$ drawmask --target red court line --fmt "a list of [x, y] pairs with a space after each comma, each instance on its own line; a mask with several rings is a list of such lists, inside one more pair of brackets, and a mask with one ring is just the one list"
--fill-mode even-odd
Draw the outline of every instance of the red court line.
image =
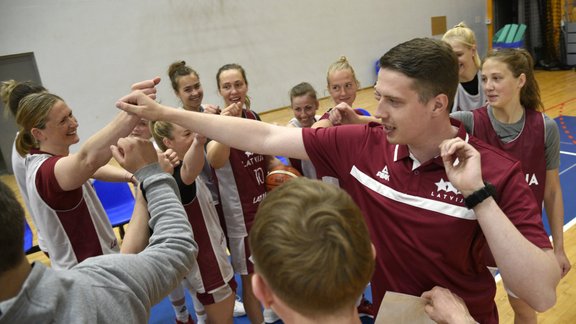
[[548, 110], [556, 108], [560, 106], [562, 106], [563, 107], [564, 105], [573, 101], [576, 101], [576, 98], [573, 98], [568, 100], [555, 105], [544, 109], [544, 112], [548, 111]]
[[567, 136], [569, 140], [571, 140], [573, 144], [576, 144], [576, 140], [565, 123], [564, 120], [563, 111], [565, 103], [575, 100], [576, 100], [576, 98], [572, 98], [574, 99], [569, 100], [564, 103], [554, 106], [556, 107], [560, 106], [559, 111], [559, 119], [560, 125], [562, 129]]

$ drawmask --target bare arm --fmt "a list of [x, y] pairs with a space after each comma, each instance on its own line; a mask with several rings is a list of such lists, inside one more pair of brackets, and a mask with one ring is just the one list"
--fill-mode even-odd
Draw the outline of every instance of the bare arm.
[[230, 147], [215, 141], [212, 141], [207, 144], [206, 153], [206, 157], [212, 168], [217, 169], [222, 168], [229, 159], [230, 151]]
[[380, 123], [380, 120], [374, 117], [370, 116], [359, 115], [356, 111], [347, 104], [343, 102], [334, 107], [330, 112], [330, 119], [331, 123], [335, 125], [342, 124], [367, 124], [371, 122], [375, 122]]
[[141, 92], [136, 91], [118, 101], [117, 107], [131, 113], [150, 120], [162, 120], [174, 123], [222, 143], [242, 150], [269, 155], [280, 155], [303, 159], [309, 159], [304, 147], [301, 129], [290, 128], [272, 125], [253, 120], [185, 111], [164, 106], [150, 99]]
[[108, 164], [106, 164], [101, 167], [93, 174], [92, 178], [103, 181], [112, 182], [131, 182], [136, 185], [135, 180], [133, 174], [125, 170], [125, 169]]
[[[507, 285], [514, 293], [527, 302], [537, 311], [543, 311], [554, 305], [556, 300], [555, 290], [560, 278], [559, 268], [551, 250], [542, 250], [526, 239], [516, 228], [496, 203], [494, 199], [490, 197], [474, 207], [474, 211], [503, 278]], [[446, 172], [451, 183], [466, 197], [484, 186], [480, 164], [480, 154], [469, 144], [458, 138], [454, 138], [443, 142], [440, 146]], [[456, 158], [460, 163], [454, 165]]]
[[196, 178], [201, 172], [203, 168], [204, 164], [204, 153], [203, 146], [206, 140], [206, 138], [200, 135], [196, 134], [194, 140], [190, 147], [186, 153], [182, 161], [182, 166], [180, 172], [181, 179], [184, 184], [189, 185], [193, 183]]
[[[230, 146], [220, 143], [216, 141], [211, 141], [207, 146], [207, 150], [206, 157], [212, 168], [219, 169], [223, 167], [229, 159], [230, 153]], [[219, 113], [220, 115], [225, 116], [239, 117], [242, 113], [241, 107], [235, 104], [232, 104]], [[216, 111], [212, 109], [206, 109], [204, 113], [215, 114]]]
[[145, 140], [133, 138], [122, 138], [112, 149], [115, 159], [126, 169], [133, 172], [141, 182], [146, 194], [147, 204], [150, 215], [149, 226], [153, 229], [153, 233], [145, 250], [135, 255], [111, 255], [103, 256], [115, 260], [114, 266], [107, 267], [118, 279], [111, 278], [112, 282], [117, 281], [140, 293], [134, 295], [145, 305], [155, 304], [165, 297], [192, 268], [198, 251], [187, 217], [177, 194], [177, 185], [173, 177], [161, 171], [160, 167], [156, 164], [157, 154], [150, 142]]
[[78, 188], [90, 178], [99, 168], [107, 163], [112, 156], [109, 147], [117, 142], [118, 139], [123, 137], [128, 136], [140, 119], [136, 116], [123, 112], [116, 116], [109, 124], [88, 139], [82, 146], [79, 152], [69, 155], [58, 160], [55, 165], [55, 176], [61, 188], [66, 191]]
[[557, 167], [556, 169], [546, 171], [546, 178], [544, 198], [544, 207], [546, 211], [550, 225], [554, 249], [554, 253], [562, 271], [562, 278], [571, 270], [571, 264], [564, 250], [563, 230], [564, 220], [564, 211], [562, 193], [558, 171]]
[[[55, 176], [61, 188], [66, 191], [78, 188], [90, 178], [98, 169], [109, 161], [112, 156], [109, 147], [114, 144], [120, 138], [128, 136], [140, 119], [136, 116], [124, 113], [120, 113], [106, 126], [88, 139], [78, 153], [72, 154], [58, 160], [55, 166]], [[156, 90], [155, 86], [160, 82], [160, 78], [156, 78], [135, 83], [131, 87], [132, 90], [140, 90], [141, 95], [148, 96], [151, 101], [156, 98]]]
[[150, 218], [147, 207], [147, 204], [140, 190], [138, 188], [136, 196], [136, 201], [133, 213], [121, 246], [121, 253], [128, 254], [135, 254], [141, 252], [148, 244], [150, 236], [150, 229], [148, 225]]

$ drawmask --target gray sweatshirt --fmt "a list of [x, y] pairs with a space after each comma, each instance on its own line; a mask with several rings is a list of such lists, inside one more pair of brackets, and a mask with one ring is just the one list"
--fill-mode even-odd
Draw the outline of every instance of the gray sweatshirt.
[[187, 217], [178, 197], [177, 186], [172, 176], [162, 172], [157, 164], [152, 164], [138, 171], [135, 175], [143, 184], [151, 217], [149, 224], [153, 231], [149, 246], [141, 253], [132, 255], [124, 254], [103, 255], [88, 259], [69, 270], [56, 271], [36, 262], [32, 264], [32, 269], [21, 290], [7, 309], [2, 309], [1, 323], [147, 323], [149, 315], [150, 307], [157, 303], [176, 287], [182, 278], [190, 272], [198, 250]]

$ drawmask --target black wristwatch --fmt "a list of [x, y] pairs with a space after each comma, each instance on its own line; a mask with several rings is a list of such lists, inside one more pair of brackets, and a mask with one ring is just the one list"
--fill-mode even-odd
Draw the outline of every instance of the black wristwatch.
[[474, 192], [464, 199], [465, 204], [468, 209], [472, 209], [477, 205], [482, 202], [489, 197], [496, 197], [496, 188], [490, 183], [484, 180], [484, 187]]

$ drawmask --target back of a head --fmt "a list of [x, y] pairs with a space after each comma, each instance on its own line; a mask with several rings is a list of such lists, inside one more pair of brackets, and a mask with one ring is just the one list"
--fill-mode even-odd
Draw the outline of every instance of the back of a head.
[[489, 51], [483, 61], [494, 60], [505, 63], [516, 79], [523, 73], [526, 77], [526, 81], [520, 92], [520, 102], [525, 109], [543, 110], [543, 105], [540, 94], [539, 86], [535, 77], [533, 66], [534, 64], [532, 57], [529, 52], [524, 49], [518, 48], [500, 48]]
[[6, 109], [9, 109], [15, 118], [17, 113], [20, 101], [25, 97], [30, 94], [35, 93], [46, 92], [47, 90], [42, 86], [30, 81], [18, 82], [14, 80], [9, 80], [7, 81], [3, 81], [0, 90], [0, 96], [1, 96]]
[[367, 227], [360, 211], [349, 195], [339, 188], [316, 180], [296, 178], [271, 191], [259, 207], [249, 238], [256, 272], [262, 276], [277, 296], [296, 312], [308, 317], [320, 317], [334, 314], [348, 307], [353, 308], [356, 300], [365, 288], [371, 278], [374, 268], [374, 257]]
[[23, 246], [24, 242], [24, 213], [23, 209], [12, 191], [4, 182], [0, 181], [0, 247], [0, 273], [12, 269], [19, 264], [24, 256]]
[[292, 103], [293, 98], [302, 96], [307, 95], [311, 96], [314, 100], [317, 100], [317, 94], [315, 90], [312, 85], [307, 82], [302, 82], [294, 86], [290, 91], [290, 99]]
[[457, 58], [452, 49], [447, 43], [442, 41], [428, 38], [416, 38], [395, 46], [380, 58], [379, 63], [381, 70], [391, 70], [402, 74], [412, 79], [415, 91], [418, 92], [420, 102], [424, 103], [428, 101], [439, 94], [443, 94], [447, 95], [449, 100], [448, 107], [452, 107], [454, 98], [459, 81], [459, 70]]
[[[463, 21], [459, 23], [445, 33], [442, 38], [443, 41], [450, 42], [455, 41], [469, 48], [476, 46], [477, 42], [476, 37], [474, 31], [467, 26]], [[481, 62], [476, 48], [474, 59], [474, 62], [477, 68], [480, 68]]]

